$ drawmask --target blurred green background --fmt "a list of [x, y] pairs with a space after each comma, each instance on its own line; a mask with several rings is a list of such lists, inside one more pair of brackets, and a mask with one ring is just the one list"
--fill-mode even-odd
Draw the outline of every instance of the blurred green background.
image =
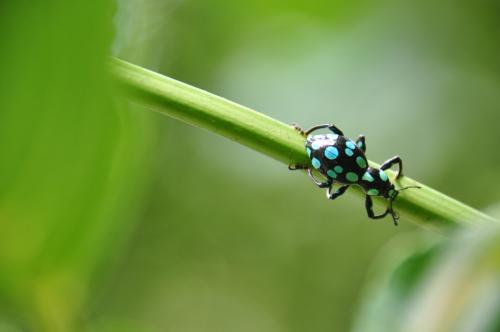
[[[388, 0], [378, 1], [290, 1], [94, 0], [79, 2], [52, 0], [0, 2], [0, 315], [0, 332], [7, 331], [474, 331], [498, 331], [500, 254], [496, 229], [463, 231], [451, 240], [413, 226], [407, 219], [396, 228], [389, 219], [377, 222], [367, 219], [362, 201], [353, 194], [331, 203], [306, 177], [287, 171], [285, 166], [227, 140], [128, 103], [115, 90], [107, 69], [108, 56], [114, 55], [246, 105], [282, 121], [307, 126], [332, 121], [351, 137], [366, 134], [369, 159], [380, 162], [397, 154], [403, 158], [407, 174], [470, 205], [493, 213], [499, 210], [500, 191], [495, 179], [500, 176], [498, 145], [500, 141], [500, 4], [489, 0], [452, 2]], [[433, 322], [426, 303], [457, 303], [453, 314], [443, 315], [441, 329], [416, 324]], [[465, 272], [456, 289], [440, 294], [438, 286], [457, 275], [449, 272], [455, 261]], [[483, 317], [472, 310], [459, 311], [462, 302], [484, 305]], [[471, 297], [451, 297], [465, 287]]]

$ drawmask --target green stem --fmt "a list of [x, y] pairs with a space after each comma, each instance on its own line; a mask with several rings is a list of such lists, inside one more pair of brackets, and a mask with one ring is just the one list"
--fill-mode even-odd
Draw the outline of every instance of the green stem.
[[[289, 125], [210, 93], [121, 60], [112, 59], [112, 70], [119, 84], [129, 98], [139, 104], [192, 125], [212, 131], [258, 151], [286, 164], [296, 163], [309, 164], [304, 147], [304, 138]], [[460, 202], [405, 176], [397, 182], [399, 186], [419, 185], [421, 190], [409, 190], [401, 192], [394, 205], [403, 218], [409, 218], [421, 225], [439, 229], [455, 225], [497, 221], [491, 217]], [[369, 162], [371, 165], [377, 167], [376, 163]], [[362, 194], [360, 189], [357, 194]]]

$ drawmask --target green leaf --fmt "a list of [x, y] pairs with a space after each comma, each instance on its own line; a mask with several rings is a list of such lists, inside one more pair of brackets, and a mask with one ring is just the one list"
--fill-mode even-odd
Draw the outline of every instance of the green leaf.
[[0, 90], [0, 205], [0, 305], [9, 310], [1, 315], [24, 330], [45, 331], [74, 331], [77, 319], [87, 302], [87, 295], [130, 230], [144, 179], [141, 171], [148, 159], [144, 147], [149, 138], [147, 115], [128, 112], [127, 108], [120, 104], [119, 113], [115, 107], [107, 67], [108, 46], [112, 38], [111, 19], [112, 9], [109, 1], [94, 0], [79, 3], [54, 0], [49, 4], [36, 2], [3, 4], [0, 13], [0, 30], [9, 32], [9, 37], [0, 39], [0, 70], [3, 84]]
[[496, 223], [463, 230], [455, 234], [452, 239], [424, 239], [419, 235], [401, 238], [386, 247], [374, 264], [373, 272], [369, 275], [368, 286], [362, 297], [361, 307], [353, 331], [368, 331], [372, 332], [383, 331], [391, 332], [434, 331], [446, 332], [465, 331], [492, 332], [500, 330], [500, 321], [498, 317], [500, 306], [500, 229]]

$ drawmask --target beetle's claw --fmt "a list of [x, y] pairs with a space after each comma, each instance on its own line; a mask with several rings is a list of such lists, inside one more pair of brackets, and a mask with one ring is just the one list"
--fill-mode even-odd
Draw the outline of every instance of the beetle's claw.
[[302, 136], [306, 136], [305, 131], [299, 126], [295, 123], [293, 123], [291, 124], [294, 129], [299, 132]]
[[399, 214], [393, 210], [390, 211], [390, 212], [392, 216], [393, 220], [395, 226], [398, 226], [398, 221], [400, 218]]
[[296, 164], [289, 164], [288, 167], [288, 169], [292, 171], [297, 170], [303, 170], [308, 168], [307, 166]]

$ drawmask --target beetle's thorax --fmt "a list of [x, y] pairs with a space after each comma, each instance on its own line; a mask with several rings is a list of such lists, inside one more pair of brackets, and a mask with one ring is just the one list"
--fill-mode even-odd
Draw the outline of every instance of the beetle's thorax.
[[373, 196], [383, 196], [387, 198], [391, 197], [393, 195], [394, 187], [389, 178], [387, 174], [382, 170], [372, 167], [368, 167], [368, 168], [360, 179], [359, 184], [368, 195]]

